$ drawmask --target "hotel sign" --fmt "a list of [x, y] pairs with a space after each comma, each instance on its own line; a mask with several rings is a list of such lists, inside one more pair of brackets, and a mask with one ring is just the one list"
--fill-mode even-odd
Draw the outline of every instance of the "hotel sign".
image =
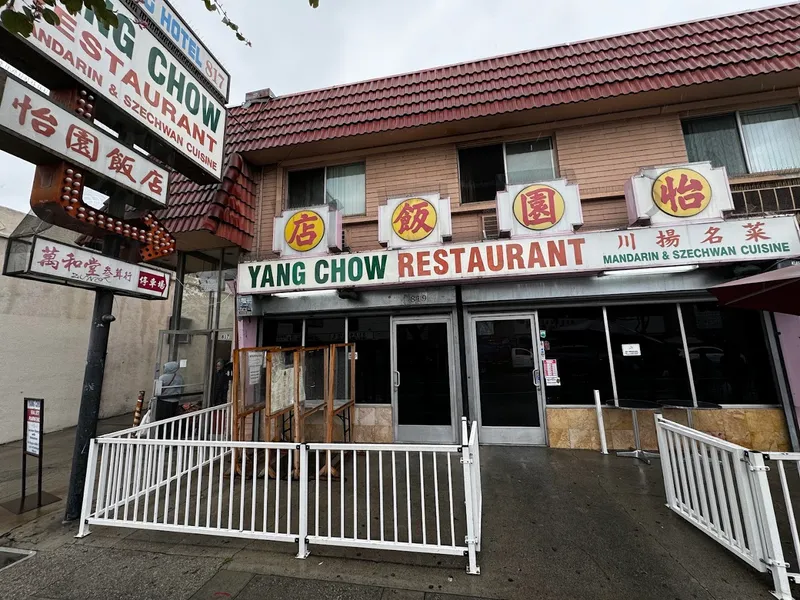
[[581, 204], [577, 185], [570, 185], [565, 178], [559, 180], [509, 186], [507, 191], [497, 193], [496, 204], [499, 231], [502, 237], [519, 238], [532, 237], [544, 235], [554, 235], [572, 232], [583, 224]]
[[108, 0], [109, 7], [115, 11], [119, 20], [118, 27], [109, 29], [100, 24], [92, 12], [86, 8], [73, 17], [59, 5], [52, 7], [61, 20], [57, 27], [42, 20], [36, 21], [31, 37], [20, 39], [128, 116], [136, 120], [164, 144], [175, 149], [205, 172], [221, 180], [226, 113], [224, 105], [196, 79], [147, 28], [141, 27], [137, 18], [118, 0]]
[[684, 164], [643, 169], [625, 184], [625, 193], [630, 224], [639, 223], [658, 225], [667, 225], [690, 221], [708, 221], [721, 219], [734, 208], [725, 167], [713, 168], [710, 162]]
[[181, 18], [167, 0], [137, 0], [147, 16], [167, 35], [192, 64], [196, 66], [202, 76], [213, 89], [218, 92], [223, 102], [228, 100], [230, 81], [229, 75], [200, 40]]
[[238, 288], [239, 294], [268, 294], [276, 292], [469, 281], [518, 277], [525, 278], [554, 274], [593, 273], [611, 270], [703, 264], [714, 265], [722, 263], [780, 259], [800, 255], [800, 233], [795, 217], [768, 218], [628, 229], [623, 231], [588, 232], [528, 240], [507, 240], [468, 244], [451, 244], [408, 249], [351, 254], [334, 257], [305, 258], [239, 264]]

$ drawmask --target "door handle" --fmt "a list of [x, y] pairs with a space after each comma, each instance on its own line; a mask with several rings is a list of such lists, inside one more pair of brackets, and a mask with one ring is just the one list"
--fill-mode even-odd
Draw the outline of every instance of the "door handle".
[[533, 370], [533, 381], [536, 388], [539, 388], [541, 384], [540, 373], [538, 368]]
[[395, 370], [394, 373], [394, 380], [395, 378], [394, 385], [396, 389], [400, 386], [400, 375], [399, 371]]

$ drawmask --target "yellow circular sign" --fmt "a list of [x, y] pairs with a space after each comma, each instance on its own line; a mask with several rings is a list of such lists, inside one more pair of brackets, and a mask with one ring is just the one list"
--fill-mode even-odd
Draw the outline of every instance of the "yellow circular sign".
[[565, 202], [562, 195], [555, 189], [546, 185], [535, 184], [526, 187], [517, 194], [513, 203], [513, 212], [517, 221], [526, 228], [533, 230], [544, 230], [552, 228], [562, 219], [565, 211]]
[[406, 241], [416, 242], [426, 238], [433, 232], [437, 223], [437, 215], [435, 207], [427, 200], [420, 198], [411, 198], [400, 203], [392, 213], [392, 227], [397, 236]]
[[284, 238], [288, 246], [297, 251], [302, 252], [310, 251], [320, 244], [324, 237], [325, 231], [325, 224], [324, 220], [320, 214], [312, 210], [302, 210], [293, 214], [287, 221], [284, 230]]
[[655, 181], [652, 188], [652, 197], [655, 204], [662, 212], [674, 217], [684, 218], [696, 215], [704, 211], [711, 201], [712, 193], [711, 187], [707, 179], [699, 173], [691, 169], [681, 168], [676, 168], [663, 172]]

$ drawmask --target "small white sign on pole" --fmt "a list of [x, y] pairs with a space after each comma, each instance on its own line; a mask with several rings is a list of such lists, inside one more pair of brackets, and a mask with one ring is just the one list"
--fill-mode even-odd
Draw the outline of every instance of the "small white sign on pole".
[[33, 456], [40, 456], [41, 450], [41, 422], [42, 400], [28, 398], [26, 401], [25, 411], [26, 427], [25, 450], [26, 453]]
[[628, 356], [641, 356], [641, 351], [640, 344], [622, 344], [622, 355], [627, 357]]

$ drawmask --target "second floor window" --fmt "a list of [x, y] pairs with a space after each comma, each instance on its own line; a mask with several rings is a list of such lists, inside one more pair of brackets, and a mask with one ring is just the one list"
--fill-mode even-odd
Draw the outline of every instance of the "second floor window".
[[366, 214], [365, 162], [353, 164], [296, 171], [289, 171], [288, 176], [288, 199], [287, 208], [292, 209], [328, 204], [340, 208], [345, 216]]
[[507, 185], [530, 183], [555, 179], [555, 165], [552, 138], [545, 138], [534, 141], [517, 142], [470, 148], [463, 148], [458, 150], [459, 160], [461, 199], [462, 203], [486, 201], [495, 201], [496, 192], [505, 189]]
[[800, 119], [796, 105], [741, 112], [683, 121], [683, 130], [689, 162], [710, 161], [714, 167], [725, 166], [730, 176], [778, 171], [800, 169]]

